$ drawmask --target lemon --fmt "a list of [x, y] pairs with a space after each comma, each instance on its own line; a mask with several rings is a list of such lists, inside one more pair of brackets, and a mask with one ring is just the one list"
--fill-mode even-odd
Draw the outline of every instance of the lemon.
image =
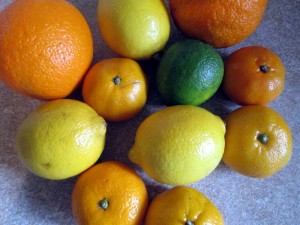
[[120, 55], [134, 59], [146, 59], [163, 49], [169, 38], [170, 32], [170, 17], [167, 9], [162, 0], [98, 0], [97, 14], [98, 26], [104, 40], [110, 48]]
[[151, 115], [142, 122], [137, 131], [134, 144], [128, 155], [131, 161], [141, 166], [150, 177], [159, 182], [172, 185], [183, 185], [192, 183], [205, 177], [215, 169], [221, 160], [224, 151], [225, 143], [224, 139], [225, 131], [225, 126], [221, 118], [202, 108], [189, 105], [178, 105], [165, 108]]
[[86, 104], [77, 100], [61, 99], [60, 100], [50, 101], [40, 106], [28, 114], [18, 129], [16, 139], [16, 146], [19, 158], [28, 170], [37, 175], [44, 178], [57, 180], [71, 177], [77, 175], [91, 166], [97, 161], [101, 154], [105, 144], [106, 124], [105, 120], [101, 117], [90, 107]]

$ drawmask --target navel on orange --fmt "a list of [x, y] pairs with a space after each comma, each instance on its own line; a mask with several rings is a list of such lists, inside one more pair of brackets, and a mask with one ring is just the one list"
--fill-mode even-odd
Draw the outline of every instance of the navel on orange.
[[72, 196], [72, 210], [78, 224], [81, 225], [95, 225], [99, 224], [108, 225], [140, 225], [143, 220], [145, 214], [148, 206], [148, 194], [144, 183], [134, 170], [120, 162], [114, 161], [108, 161], [96, 165], [90, 168], [79, 176], [74, 188]]
[[25, 95], [41, 99], [56, 99], [65, 97], [71, 93], [77, 86], [91, 63], [93, 55], [93, 42], [89, 26], [80, 11], [67, 1], [63, 0], [19, 0], [14, 1], [3, 10], [0, 14], [0, 79], [8, 86], [16, 91]]
[[262, 178], [270, 176], [282, 169], [289, 162], [292, 152], [292, 135], [287, 123], [285, 121], [276, 111], [269, 107], [265, 106], [244, 106], [230, 113], [226, 119], [225, 149], [223, 157], [223, 162], [236, 171], [244, 175], [256, 178]]
[[132, 118], [138, 114], [146, 103], [147, 97], [147, 78], [139, 64], [134, 60], [127, 58], [111, 58], [97, 63], [90, 69], [84, 80], [82, 92], [84, 101], [96, 110], [101, 116], [110, 121], [120, 121]]
[[175, 23], [180, 30], [189, 37], [199, 39], [208, 43], [217, 48], [231, 46], [243, 40], [253, 33], [258, 26], [264, 14], [267, 4], [267, 0], [259, 0], [255, 1], [251, 0], [242, 0], [236, 1], [220, 0], [216, 1], [208, 0], [170, 0], [170, 11]]
[[234, 101], [243, 105], [264, 105], [271, 102], [281, 95], [284, 88], [285, 78], [285, 69], [283, 64], [279, 57], [272, 51], [262, 46], [247, 46], [249, 47], [244, 47], [232, 53], [225, 62], [225, 72], [223, 82], [223, 89], [226, 95]]

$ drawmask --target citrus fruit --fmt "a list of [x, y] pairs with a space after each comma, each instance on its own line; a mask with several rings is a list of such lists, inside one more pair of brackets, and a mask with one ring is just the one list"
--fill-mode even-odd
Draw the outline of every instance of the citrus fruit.
[[149, 0], [145, 1], [123, 0], [98, 0], [97, 16], [98, 26], [104, 40], [111, 49], [122, 56], [134, 59], [147, 59], [164, 48], [165, 45], [169, 38], [170, 32], [170, 19], [167, 8], [162, 0]]
[[230, 113], [226, 119], [225, 151], [223, 157], [223, 162], [236, 171], [247, 176], [257, 178], [262, 178], [270, 176], [282, 169], [289, 162], [292, 152], [292, 134], [285, 120], [274, 110], [266, 106], [244, 106]]
[[81, 174], [75, 184], [72, 195], [72, 209], [74, 217], [79, 225], [93, 225], [97, 224], [114, 225], [140, 225], [146, 212], [148, 205], [148, 194], [144, 182], [133, 169], [120, 162], [114, 161], [108, 161], [96, 165], [90, 168]]
[[183, 33], [189, 37], [202, 40], [218, 48], [231, 46], [240, 42], [252, 34], [256, 30], [262, 19], [267, 6], [267, 0], [259, 0], [255, 1], [251, 0], [242, 0], [236, 1], [220, 0], [216, 1], [206, 0], [198, 1], [200, 0], [170, 0], [170, 11], [176, 25]]
[[199, 107], [187, 105], [179, 105], [165, 108], [151, 115], [142, 122], [137, 131], [134, 144], [128, 155], [131, 161], [141, 166], [150, 177], [159, 182], [172, 185], [182, 185], [192, 183], [205, 177], [213, 171], [218, 165], [222, 157], [224, 149], [224, 142], [225, 126], [222, 120], [208, 111]]
[[33, 173], [44, 178], [57, 180], [71, 177], [76, 175], [85, 170], [96, 162], [100, 156], [103, 150], [105, 142], [106, 124], [103, 118], [99, 116], [93, 109], [86, 104], [76, 100], [64, 99], [60, 99], [47, 102], [30, 112], [20, 126], [17, 133], [16, 144], [18, 155], [22, 163]]
[[14, 1], [3, 10], [0, 14], [0, 79], [8, 86], [16, 91], [25, 95], [40, 99], [56, 99], [65, 97], [71, 93], [78, 85], [89, 66], [92, 60], [93, 54], [93, 43], [91, 33], [88, 24], [80, 11], [67, 1], [61, 0], [19, 0]]
[[209, 99], [218, 89], [222, 81], [224, 72], [224, 68], [222, 59], [214, 49], [209, 45], [199, 41], [190, 39], [186, 39], [177, 42], [169, 47], [163, 55], [158, 67], [157, 76], [157, 81], [158, 89], [165, 102], [170, 105], [179, 104], [199, 105]]
[[147, 79], [142, 69], [136, 61], [128, 58], [112, 58], [106, 60], [100, 61], [91, 68], [85, 77], [82, 90], [84, 101], [92, 107], [102, 116], [106, 119], [112, 121], [122, 121], [133, 117], [139, 113], [145, 104], [147, 99]]
[[247, 46], [249, 47], [244, 47], [232, 53], [225, 62], [225, 72], [223, 82], [223, 89], [225, 94], [234, 101], [243, 105], [264, 105], [276, 99], [282, 92], [284, 88], [285, 76], [285, 68], [279, 57], [273, 51], [261, 46]]
[[184, 186], [176, 186], [160, 194], [154, 198], [149, 207], [146, 216], [145, 225], [158, 225], [156, 224], [165, 225], [207, 225], [205, 224], [214, 225], [223, 225], [224, 223], [222, 215], [218, 208], [203, 194], [197, 190], [193, 188]]

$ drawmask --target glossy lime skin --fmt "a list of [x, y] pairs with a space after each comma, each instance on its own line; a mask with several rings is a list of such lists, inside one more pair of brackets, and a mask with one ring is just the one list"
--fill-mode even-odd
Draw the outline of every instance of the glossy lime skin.
[[163, 55], [158, 67], [157, 74], [157, 87], [162, 97], [166, 104], [171, 105], [181, 104], [184, 105], [199, 105], [203, 103], [213, 96], [220, 86], [224, 75], [224, 67], [223, 60], [213, 47], [200, 41], [189, 39], [181, 40], [170, 46]]

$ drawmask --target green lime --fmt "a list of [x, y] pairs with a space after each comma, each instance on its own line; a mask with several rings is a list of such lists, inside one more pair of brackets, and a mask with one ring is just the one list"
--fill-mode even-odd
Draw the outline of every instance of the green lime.
[[158, 67], [157, 76], [157, 81], [158, 89], [162, 97], [167, 104], [172, 105], [180, 104], [187, 105], [198, 105], [204, 102], [214, 95], [221, 84], [224, 73], [224, 67], [223, 60], [213, 47], [200, 41], [190, 39], [186, 39], [177, 42], [169, 47], [163, 55]]

